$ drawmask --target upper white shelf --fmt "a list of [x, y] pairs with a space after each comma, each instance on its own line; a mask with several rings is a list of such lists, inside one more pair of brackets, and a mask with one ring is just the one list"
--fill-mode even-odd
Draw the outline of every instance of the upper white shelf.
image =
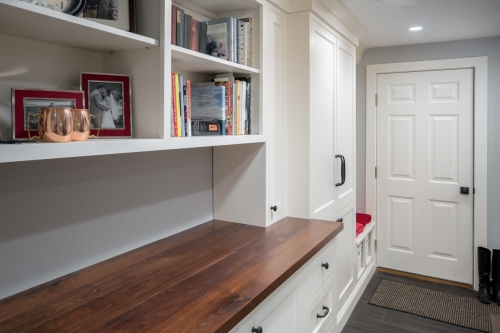
[[261, 143], [265, 142], [265, 135], [241, 135], [239, 136], [215, 136], [191, 137], [156, 139], [93, 139], [83, 142], [56, 143], [29, 142], [18, 144], [0, 144], [0, 164], [4, 163], [28, 161], [93, 156], [156, 151], [230, 145], [256, 143]]
[[159, 41], [151, 38], [128, 32], [81, 18], [72, 16], [52, 10], [17, 0], [0, 0], [0, 33], [59, 45], [99, 52], [114, 52], [139, 49], [159, 46]]
[[195, 72], [199, 74], [206, 74], [210, 75], [224, 73], [251, 74], [258, 74], [259, 70], [254, 68], [242, 65], [210, 56], [205, 54], [188, 49], [172, 45], [170, 45], [171, 49], [172, 65], [172, 71], [178, 70], [180, 71]]

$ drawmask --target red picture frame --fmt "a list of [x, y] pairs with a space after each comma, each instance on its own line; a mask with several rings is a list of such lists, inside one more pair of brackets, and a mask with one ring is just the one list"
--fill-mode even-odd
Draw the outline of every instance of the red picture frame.
[[[29, 141], [28, 128], [28, 120], [27, 116], [28, 112], [35, 113], [39, 113], [41, 108], [46, 107], [55, 107], [85, 109], [84, 95], [83, 91], [42, 90], [40, 89], [22, 89], [12, 88], [12, 136], [13, 140], [22, 141]], [[31, 123], [30, 131], [32, 136], [39, 136], [37, 125], [38, 118], [33, 116]]]
[[[131, 89], [131, 81], [130, 76], [118, 74], [88, 73], [81, 73], [81, 89], [84, 93], [85, 102], [90, 113], [100, 115], [100, 125], [99, 138], [132, 138], [132, 133]], [[101, 95], [102, 101], [97, 92], [103, 90], [97, 88], [104, 85], [106, 91]], [[97, 136], [97, 128], [93, 128], [90, 133]]]

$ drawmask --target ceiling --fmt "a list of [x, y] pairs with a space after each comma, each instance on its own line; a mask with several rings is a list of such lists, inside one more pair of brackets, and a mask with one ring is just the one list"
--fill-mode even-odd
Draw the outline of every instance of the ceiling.
[[[362, 50], [375, 47], [424, 43], [495, 36], [500, 36], [500, 0], [340, 0], [365, 28], [367, 32], [360, 39], [360, 46]], [[407, 29], [412, 26], [423, 26], [422, 31], [412, 32]]]

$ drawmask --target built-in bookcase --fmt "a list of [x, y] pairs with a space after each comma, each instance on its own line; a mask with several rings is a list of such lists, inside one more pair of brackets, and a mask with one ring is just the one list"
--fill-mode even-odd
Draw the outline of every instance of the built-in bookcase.
[[[1, 128], [3, 140], [10, 138], [10, 117], [11, 111], [10, 92], [12, 87], [63, 90], [79, 90], [79, 72], [112, 73], [127, 74], [132, 76], [132, 101], [133, 139], [111, 139], [61, 144], [29, 143], [10, 145], [0, 145], [0, 163], [72, 157], [216, 146], [265, 142], [262, 97], [262, 78], [261, 74], [263, 15], [262, 2], [254, 0], [192, 0], [175, 0], [175, 4], [185, 9], [187, 13], [200, 20], [231, 16], [238, 17], [253, 17], [253, 67], [243, 66], [171, 45], [170, 37], [171, 1], [154, 0], [136, 1], [137, 33], [131, 33], [77, 17], [67, 15], [17, 0], [0, 0], [0, 42], [4, 50], [0, 50], [0, 72], [9, 74], [0, 77], [0, 123], [6, 124]], [[233, 136], [170, 138], [171, 100], [170, 74], [177, 71], [194, 82], [208, 81], [217, 74], [230, 73], [252, 77], [252, 135]]]

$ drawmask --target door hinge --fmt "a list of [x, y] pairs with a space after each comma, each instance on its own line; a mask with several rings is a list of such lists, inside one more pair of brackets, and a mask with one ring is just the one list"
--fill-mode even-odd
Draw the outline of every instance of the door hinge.
[[374, 250], [377, 251], [377, 240], [374, 240]]
[[375, 94], [375, 103], [377, 107], [378, 104], [378, 94]]
[[378, 172], [377, 167], [375, 167], [375, 178], [377, 178]]

